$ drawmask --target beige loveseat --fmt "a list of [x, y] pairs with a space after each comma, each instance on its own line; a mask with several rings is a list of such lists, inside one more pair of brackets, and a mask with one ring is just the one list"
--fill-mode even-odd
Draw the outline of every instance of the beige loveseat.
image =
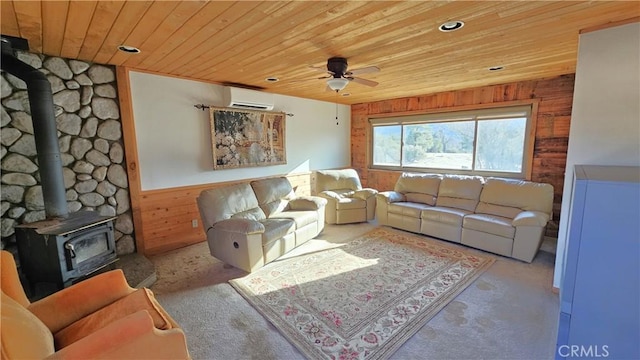
[[252, 272], [318, 235], [324, 229], [324, 207], [327, 201], [319, 197], [297, 197], [289, 181], [285, 177], [260, 180], [230, 186], [220, 187], [202, 191], [197, 200], [211, 255], [226, 263], [247, 271]]
[[393, 191], [381, 192], [377, 194], [376, 214], [379, 224], [386, 225], [459, 243], [528, 262], [533, 260], [542, 242], [546, 226], [552, 215], [553, 195], [553, 187], [548, 184], [497, 178], [473, 176], [430, 174], [414, 174], [404, 173], [397, 182]]
[[342, 224], [364, 222], [374, 219], [375, 215], [376, 198], [377, 190], [366, 188], [362, 188], [358, 173], [353, 169], [341, 169], [339, 170], [324, 170], [316, 172], [316, 179], [315, 183], [316, 195], [324, 198], [328, 201], [325, 210], [325, 221], [329, 224]]

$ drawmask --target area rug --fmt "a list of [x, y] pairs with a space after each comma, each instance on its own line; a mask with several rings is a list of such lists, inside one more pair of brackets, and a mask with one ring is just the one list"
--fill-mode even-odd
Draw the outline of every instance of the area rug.
[[441, 309], [495, 262], [492, 256], [454, 247], [439, 241], [387, 228], [379, 227], [339, 247], [310, 253], [271, 263], [261, 269], [242, 278], [228, 281], [234, 288], [309, 359], [386, 359]]

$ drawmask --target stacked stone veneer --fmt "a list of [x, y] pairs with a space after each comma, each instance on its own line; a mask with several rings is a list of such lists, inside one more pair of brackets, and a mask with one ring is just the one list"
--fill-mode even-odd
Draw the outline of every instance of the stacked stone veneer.
[[[52, 88], [67, 201], [69, 212], [84, 210], [94, 210], [105, 216], [117, 216], [115, 223], [117, 252], [121, 255], [135, 252], [134, 234], [125, 164], [120, 116], [118, 104], [114, 68], [85, 62], [22, 52], [18, 52], [17, 58], [42, 71], [47, 77]], [[37, 157], [26, 84], [21, 80], [3, 71], [1, 82], [2, 111], [1, 116], [1, 234], [3, 247], [15, 239], [14, 225], [33, 222], [45, 219], [44, 205], [37, 162]]]

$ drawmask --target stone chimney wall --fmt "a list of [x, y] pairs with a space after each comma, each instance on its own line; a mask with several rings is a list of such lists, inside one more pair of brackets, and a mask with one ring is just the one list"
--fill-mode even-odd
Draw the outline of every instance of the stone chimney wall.
[[[16, 57], [46, 74], [52, 88], [67, 201], [70, 213], [82, 210], [94, 210], [105, 216], [118, 216], [115, 222], [117, 254], [123, 255], [135, 252], [134, 230], [131, 212], [124, 150], [117, 94], [115, 71], [113, 67], [57, 57], [51, 57], [19, 51]], [[0, 133], [1, 183], [1, 226], [2, 248], [15, 241], [14, 226], [46, 219], [38, 169], [32, 123], [26, 86], [23, 81], [3, 71], [1, 77], [1, 129]]]

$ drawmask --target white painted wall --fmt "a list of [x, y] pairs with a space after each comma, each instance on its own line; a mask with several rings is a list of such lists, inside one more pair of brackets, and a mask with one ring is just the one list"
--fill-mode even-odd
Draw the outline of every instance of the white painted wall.
[[209, 112], [195, 109], [194, 104], [220, 105], [223, 86], [201, 82], [132, 71], [130, 77], [134, 118], [138, 150], [139, 166], [142, 190], [160, 189], [276, 175], [301, 173], [313, 170], [350, 166], [350, 106], [338, 105], [339, 126], [335, 124], [336, 104], [276, 94], [274, 111], [283, 111], [295, 115], [286, 119], [286, 142], [287, 164], [283, 165], [236, 169], [214, 170], [209, 119]]
[[568, 228], [574, 166], [586, 164], [593, 165], [623, 165], [636, 166], [640, 165], [640, 23], [633, 23], [580, 35], [573, 105], [561, 213], [553, 287], [560, 287]]

